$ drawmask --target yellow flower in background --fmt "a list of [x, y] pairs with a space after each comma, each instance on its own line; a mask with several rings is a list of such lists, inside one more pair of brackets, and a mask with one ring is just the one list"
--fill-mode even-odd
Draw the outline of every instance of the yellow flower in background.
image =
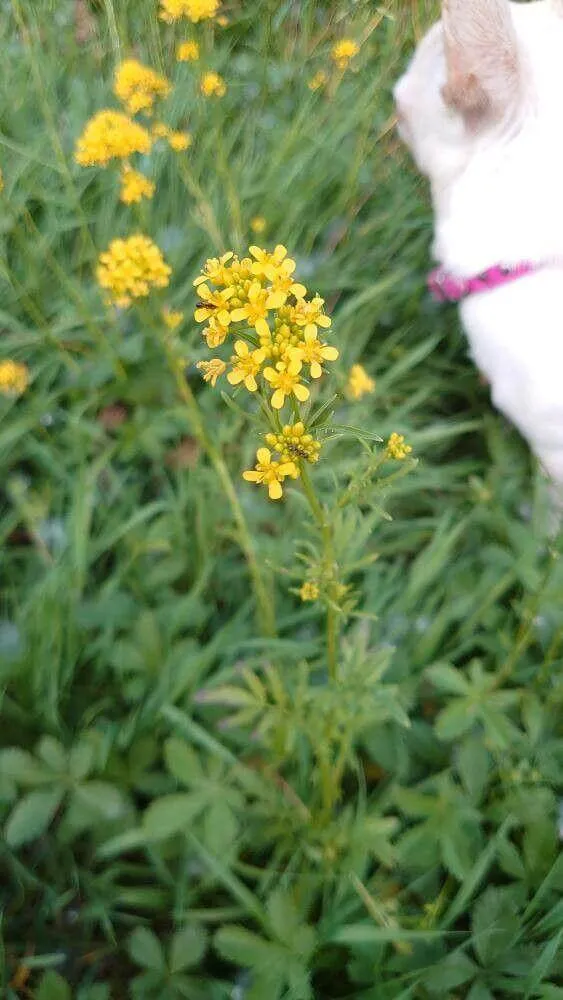
[[185, 16], [195, 24], [201, 20], [215, 17], [219, 7], [219, 0], [161, 0], [161, 4], [159, 12], [159, 18], [171, 24]]
[[250, 227], [251, 231], [257, 235], [259, 235], [265, 232], [267, 228], [267, 223], [266, 219], [262, 216], [254, 216], [250, 221]]
[[162, 319], [167, 328], [172, 331], [178, 328], [184, 320], [184, 314], [182, 311], [172, 310], [168, 307], [164, 307], [161, 313]]
[[271, 452], [266, 448], [260, 448], [257, 452], [257, 462], [254, 470], [243, 471], [243, 477], [245, 481], [266, 485], [270, 499], [275, 500], [280, 499], [283, 494], [282, 483], [286, 477], [298, 478], [299, 471], [293, 462], [284, 463], [272, 461]]
[[170, 130], [168, 126], [163, 123], [155, 123], [152, 127], [152, 134], [154, 138], [160, 138], [167, 139], [170, 134]]
[[215, 387], [218, 378], [225, 373], [227, 365], [220, 359], [215, 358], [208, 361], [201, 361], [196, 364], [196, 368], [202, 371], [204, 381], [211, 383], [212, 387]]
[[0, 393], [9, 396], [17, 397], [23, 394], [27, 388], [30, 380], [29, 371], [25, 364], [11, 360], [0, 361]]
[[77, 141], [74, 156], [76, 162], [82, 166], [106, 166], [112, 158], [126, 158], [135, 153], [149, 153], [153, 141], [148, 131], [123, 113], [110, 110], [101, 110], [88, 121], [82, 134]]
[[310, 374], [311, 378], [316, 379], [320, 378], [323, 372], [322, 365], [322, 361], [335, 361], [339, 356], [338, 350], [334, 347], [321, 343], [318, 339], [316, 325], [310, 324], [304, 328], [303, 335], [303, 343], [298, 346], [289, 349], [289, 358], [300, 360], [310, 366]]
[[316, 583], [305, 581], [299, 591], [299, 594], [303, 602], [310, 601], [314, 601], [318, 599], [320, 591], [318, 586]]
[[135, 170], [128, 164], [124, 164], [121, 173], [121, 185], [120, 200], [126, 204], [131, 204], [140, 202], [144, 198], [149, 199], [153, 197], [155, 189], [155, 184], [149, 180], [146, 176]]
[[256, 392], [258, 387], [256, 380], [256, 376], [260, 371], [262, 365], [266, 359], [266, 353], [262, 349], [251, 351], [245, 341], [240, 340], [235, 342], [234, 347], [235, 355], [230, 359], [233, 366], [232, 370], [227, 376], [228, 382], [232, 385], [237, 385], [242, 382], [249, 392]]
[[323, 70], [319, 70], [308, 82], [308, 86], [310, 90], [314, 92], [320, 89], [325, 86], [328, 82], [328, 77], [327, 73]]
[[96, 273], [98, 282], [101, 288], [108, 293], [108, 299], [115, 304], [125, 308], [130, 305], [133, 299], [146, 297], [153, 288], [163, 288], [168, 286], [172, 269], [166, 264], [159, 248], [147, 237], [141, 234], [136, 234], [124, 239], [114, 239], [108, 249], [100, 255]]
[[287, 396], [294, 395], [298, 401], [303, 402], [309, 398], [310, 393], [308, 388], [300, 382], [300, 374], [303, 363], [298, 359], [294, 359], [288, 362], [278, 362], [275, 369], [270, 367], [264, 370], [264, 377], [274, 390], [271, 400], [271, 404], [274, 409], [282, 409]]
[[262, 336], [270, 334], [267, 322], [267, 314], [269, 310], [277, 309], [285, 303], [286, 294], [271, 292], [261, 286], [259, 282], [253, 282], [247, 292], [248, 300], [245, 306], [231, 310], [231, 318], [233, 322], [244, 320]]
[[173, 150], [179, 152], [188, 149], [192, 143], [192, 137], [190, 133], [177, 131], [169, 131], [167, 138], [170, 146]]
[[220, 27], [224, 28], [228, 26], [230, 22], [229, 21], [229, 20], [226, 16], [222, 15], [217, 17], [217, 23]]
[[339, 70], [345, 70], [348, 66], [350, 62], [359, 52], [359, 45], [351, 39], [344, 39], [334, 45], [331, 52], [332, 58]]
[[311, 434], [306, 432], [306, 428], [301, 420], [292, 425], [284, 425], [281, 434], [267, 433], [264, 440], [273, 451], [279, 451], [281, 462], [302, 459], [314, 464], [318, 461], [321, 448], [320, 442], [316, 441]]
[[178, 45], [176, 52], [176, 59], [179, 61], [187, 61], [185, 62], [196, 61], [199, 59], [200, 55], [199, 45], [194, 40], [188, 40]]
[[400, 461], [406, 459], [411, 452], [412, 454], [412, 446], [405, 444], [405, 437], [395, 432], [393, 432], [390, 436], [387, 443], [385, 451], [388, 458]]
[[346, 390], [349, 396], [355, 400], [360, 400], [363, 396], [374, 392], [376, 384], [374, 380], [368, 375], [361, 364], [356, 364], [351, 367], [346, 385]]
[[209, 71], [204, 74], [200, 81], [200, 92], [206, 97], [223, 97], [226, 93], [227, 88], [224, 80], [219, 74], [213, 71]]
[[117, 68], [114, 79], [114, 92], [116, 96], [132, 115], [140, 111], [151, 112], [156, 98], [166, 97], [171, 89], [171, 85], [165, 77], [134, 59], [129, 59], [122, 62]]
[[234, 288], [227, 288], [220, 291], [212, 291], [205, 283], [198, 286], [198, 295], [202, 301], [197, 305], [194, 316], [196, 322], [202, 322], [207, 320], [211, 317], [216, 317], [217, 321], [223, 326], [228, 326], [231, 321], [231, 315], [228, 306], [228, 301], [234, 293]]

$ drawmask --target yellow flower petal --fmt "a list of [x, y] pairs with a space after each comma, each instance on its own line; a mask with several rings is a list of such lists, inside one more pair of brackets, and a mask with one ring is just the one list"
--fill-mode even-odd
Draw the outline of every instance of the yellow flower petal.
[[249, 354], [249, 350], [248, 346], [245, 341], [239, 340], [234, 343], [234, 350], [238, 357], [245, 357]]
[[270, 382], [275, 381], [277, 373], [273, 368], [269, 367], [264, 370], [263, 374], [265, 379]]
[[268, 490], [270, 499], [275, 500], [280, 499], [283, 494], [281, 483], [277, 480], [272, 480], [268, 485]]
[[247, 316], [247, 312], [246, 308], [235, 308], [230, 314], [231, 318], [233, 322], [238, 322], [244, 320]]
[[244, 382], [245, 388], [250, 392], [256, 392], [258, 387], [254, 375], [250, 375], [245, 378]]
[[286, 293], [282, 292], [274, 292], [270, 293], [266, 301], [266, 307], [269, 309], [276, 309], [280, 308], [285, 304], [287, 297]]
[[228, 373], [227, 377], [227, 381], [232, 385], [237, 385], [244, 380], [244, 374], [238, 370]]
[[297, 283], [293, 283], [290, 288], [290, 292], [297, 298], [304, 298], [307, 293], [307, 289], [304, 285]]
[[254, 324], [254, 327], [259, 336], [266, 337], [270, 334], [270, 330], [268, 324], [264, 318], [258, 318]]
[[270, 463], [271, 457], [271, 453], [269, 449], [261, 447], [257, 451], [257, 459], [260, 464], [266, 465]]
[[280, 409], [284, 406], [285, 396], [281, 389], [277, 389], [274, 393], [271, 400], [271, 404], [274, 409]]
[[321, 365], [317, 362], [313, 361], [310, 366], [310, 374], [313, 379], [317, 379], [321, 377], [322, 373], [322, 369]]
[[337, 360], [339, 356], [339, 352], [336, 348], [331, 346], [326, 345], [321, 349], [321, 354], [324, 359], [329, 361], [333, 361]]
[[294, 376], [298, 374], [301, 370], [302, 366], [302, 362], [301, 357], [294, 356], [290, 361], [287, 367], [287, 371], [289, 375]]
[[310, 393], [308, 388], [300, 383], [298, 383], [293, 387], [293, 392], [297, 399], [301, 402], [306, 401], [309, 397]]
[[242, 476], [245, 481], [257, 483], [261, 482], [261, 474], [253, 470], [252, 470], [242, 472]]

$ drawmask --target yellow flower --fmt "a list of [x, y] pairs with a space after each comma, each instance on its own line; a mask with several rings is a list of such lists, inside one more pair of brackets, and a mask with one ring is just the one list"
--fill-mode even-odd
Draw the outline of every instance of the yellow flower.
[[164, 307], [161, 314], [164, 323], [169, 330], [174, 330], [184, 321], [184, 313], [181, 311], [172, 310], [168, 307]]
[[200, 81], [200, 92], [206, 97], [210, 97], [215, 96], [220, 98], [225, 95], [227, 88], [223, 79], [220, 75], [213, 71], [209, 71], [204, 74]]
[[301, 360], [293, 359], [288, 362], [278, 362], [275, 369], [269, 367], [264, 370], [264, 377], [274, 389], [271, 402], [274, 409], [281, 409], [285, 402], [286, 397], [292, 394], [302, 403], [310, 397], [309, 389], [300, 382], [299, 376], [302, 366]]
[[400, 461], [404, 460], [412, 451], [412, 446], [405, 444], [405, 437], [395, 432], [393, 432], [390, 436], [387, 443], [385, 451], [388, 458]]
[[351, 367], [346, 385], [346, 390], [349, 396], [356, 400], [361, 399], [364, 395], [372, 393], [375, 389], [376, 382], [368, 375], [361, 364], [356, 364]]
[[323, 372], [322, 365], [322, 360], [333, 361], [337, 359], [339, 355], [338, 350], [331, 346], [323, 344], [318, 340], [316, 326], [311, 324], [306, 326], [303, 332], [304, 341], [298, 347], [289, 348], [289, 355], [290, 359], [298, 359], [310, 365], [310, 376], [314, 379], [320, 378]]
[[200, 54], [199, 45], [194, 40], [189, 40], [178, 45], [176, 52], [176, 57], [178, 61], [198, 61]]
[[223, 15], [217, 17], [217, 23], [220, 27], [224, 28], [228, 26], [230, 22], [229, 21], [227, 17]]
[[138, 203], [145, 197], [149, 199], [153, 197], [156, 185], [152, 182], [141, 173], [131, 168], [129, 164], [124, 164], [121, 173], [121, 187], [120, 200], [126, 204]]
[[140, 111], [151, 112], [156, 97], [166, 97], [172, 88], [167, 79], [150, 68], [133, 59], [129, 59], [122, 62], [116, 70], [114, 81], [114, 92], [116, 96], [132, 115]]
[[251, 231], [257, 235], [264, 233], [267, 227], [267, 223], [266, 219], [262, 216], [254, 216], [250, 221], [250, 227]]
[[183, 151], [189, 148], [192, 143], [192, 137], [190, 133], [177, 131], [169, 131], [167, 138], [171, 148], [176, 151]]
[[183, 17], [186, 17], [195, 23], [208, 18], [212, 18], [216, 15], [219, 5], [219, 0], [161, 0], [161, 7], [159, 13], [159, 18], [169, 23], [173, 23]]
[[234, 293], [234, 289], [228, 288], [218, 291], [213, 291], [205, 284], [200, 284], [198, 288], [198, 295], [202, 301], [197, 305], [194, 316], [196, 322], [204, 322], [214, 315], [222, 326], [228, 326], [231, 321], [231, 315], [227, 307], [228, 301]]
[[266, 352], [260, 349], [258, 350], [250, 351], [246, 342], [240, 340], [235, 342], [234, 346], [235, 354], [230, 360], [233, 365], [233, 369], [227, 376], [228, 382], [232, 385], [237, 385], [242, 382], [249, 392], [255, 392], [258, 388], [256, 378], [266, 357]]
[[359, 51], [359, 45], [351, 39], [344, 39], [334, 45], [332, 49], [332, 58], [339, 70], [345, 70], [348, 66], [353, 57], [357, 55]]
[[106, 166], [112, 158], [126, 158], [135, 153], [147, 153], [151, 150], [152, 141], [148, 131], [123, 113], [109, 110], [102, 110], [91, 118], [77, 141], [75, 151], [75, 161], [82, 166], [90, 166], [95, 165]]
[[221, 324], [216, 316], [211, 316], [209, 320], [209, 325], [202, 333], [207, 345], [211, 349], [215, 349], [223, 344], [229, 332], [229, 326]]
[[303, 299], [299, 298], [293, 309], [293, 321], [299, 326], [306, 326], [310, 324], [326, 329], [330, 328], [332, 322], [330, 318], [323, 313], [324, 300], [320, 296], [315, 296], [312, 300], [308, 302]]
[[254, 470], [243, 471], [243, 477], [245, 481], [267, 485], [270, 499], [275, 500], [279, 499], [283, 496], [282, 482], [288, 476], [296, 479], [300, 473], [294, 463], [282, 463], [271, 460], [271, 452], [266, 448], [260, 448], [257, 452], [257, 463]]
[[100, 255], [96, 273], [99, 285], [108, 293], [109, 300], [119, 306], [126, 307], [130, 305], [132, 300], [147, 296], [153, 288], [165, 288], [169, 283], [171, 269], [165, 262], [159, 248], [147, 237], [141, 234], [136, 234], [124, 239], [114, 239], [108, 249]]
[[250, 326], [254, 327], [260, 336], [268, 336], [269, 330], [266, 317], [269, 310], [276, 309], [284, 304], [286, 296], [282, 293], [272, 293], [262, 288], [259, 282], [253, 282], [248, 289], [248, 302], [243, 306], [232, 310], [231, 315], [232, 322], [238, 322], [245, 319]]
[[310, 601], [314, 601], [318, 599], [320, 591], [318, 585], [315, 583], [306, 581], [299, 590], [299, 594], [303, 602]]
[[204, 380], [206, 382], [210, 382], [213, 388], [215, 387], [217, 380], [226, 370], [226, 364], [220, 359], [214, 358], [209, 361], [201, 361], [196, 364], [196, 368], [202, 371]]
[[167, 138], [170, 134], [170, 129], [163, 123], [154, 123], [152, 130], [152, 134], [154, 138]]
[[324, 70], [320, 70], [309, 80], [308, 85], [309, 89], [314, 92], [320, 89], [326, 85], [328, 81], [328, 75]]
[[23, 394], [27, 388], [30, 380], [29, 371], [25, 364], [11, 360], [0, 361], [0, 393], [10, 396], [19, 396]]
[[234, 256], [233, 252], [228, 252], [221, 256], [221, 258], [209, 258], [204, 265], [203, 272], [194, 280], [193, 284], [196, 288], [205, 282], [210, 281], [215, 284], [225, 284], [225, 274], [226, 270], [225, 266]]
[[314, 464], [318, 461], [321, 448], [321, 444], [313, 438], [311, 434], [307, 433], [303, 421], [299, 421], [292, 425], [284, 425], [281, 434], [267, 433], [264, 441], [275, 451], [279, 451], [281, 462], [302, 459]]

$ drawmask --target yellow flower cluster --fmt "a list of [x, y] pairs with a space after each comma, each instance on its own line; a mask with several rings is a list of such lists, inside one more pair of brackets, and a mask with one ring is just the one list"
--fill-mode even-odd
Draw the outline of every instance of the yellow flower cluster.
[[374, 380], [368, 375], [363, 366], [359, 364], [354, 364], [350, 370], [346, 386], [347, 393], [353, 400], [359, 400], [365, 395], [374, 392], [376, 384]]
[[135, 153], [149, 153], [153, 141], [148, 131], [124, 113], [111, 110], [102, 110], [94, 115], [87, 123], [83, 132], [77, 141], [75, 151], [75, 161], [82, 166], [98, 165], [104, 167], [114, 158], [126, 158]]
[[200, 90], [204, 97], [223, 97], [226, 93], [227, 87], [222, 77], [217, 73], [213, 71], [208, 71], [202, 77], [200, 83]]
[[186, 17], [194, 23], [207, 19], [215, 17], [219, 7], [219, 0], [161, 0], [161, 4], [159, 14], [160, 19], [168, 23], [172, 23], [184, 17]]
[[270, 499], [275, 500], [280, 499], [283, 495], [282, 484], [285, 478], [289, 477], [294, 479], [298, 478], [299, 471], [294, 462], [273, 461], [270, 451], [266, 448], [259, 448], [257, 452], [257, 461], [255, 469], [243, 472], [243, 477], [246, 481], [267, 486]]
[[126, 204], [138, 203], [144, 198], [149, 199], [153, 197], [156, 185], [141, 173], [133, 169], [127, 162], [122, 168], [121, 175], [121, 187], [120, 200]]
[[321, 448], [320, 442], [316, 441], [311, 434], [306, 432], [305, 425], [301, 420], [292, 425], [285, 425], [279, 434], [268, 433], [265, 438], [267, 444], [275, 451], [280, 452], [280, 462], [287, 462], [301, 459], [315, 464], [318, 460]]
[[136, 234], [124, 239], [114, 239], [108, 249], [100, 255], [96, 274], [99, 285], [108, 293], [108, 300], [121, 307], [128, 307], [134, 299], [145, 297], [149, 294], [152, 288], [165, 288], [169, 283], [171, 269], [165, 262], [159, 248], [147, 237], [141, 234]]
[[196, 41], [188, 40], [178, 45], [176, 52], [176, 57], [178, 61], [184, 61], [188, 62], [193, 61], [198, 61], [200, 53], [199, 46]]
[[188, 149], [192, 143], [192, 135], [188, 132], [184, 132], [171, 130], [169, 127], [162, 123], [157, 123], [153, 126], [152, 133], [153, 137], [166, 139], [173, 150], [179, 152]]
[[231, 385], [242, 384], [250, 392], [256, 392], [262, 379], [261, 388], [271, 390], [271, 406], [276, 410], [282, 409], [288, 398], [294, 397], [301, 403], [309, 398], [310, 390], [303, 380], [306, 374], [313, 380], [322, 377], [324, 362], [337, 360], [338, 350], [319, 339], [319, 328], [328, 329], [332, 323], [323, 311], [324, 301], [317, 296], [307, 300], [307, 288], [294, 280], [295, 261], [288, 257], [286, 247], [279, 245], [270, 253], [253, 245], [249, 249], [249, 257], [240, 259], [231, 253], [207, 261], [202, 274], [194, 282], [200, 299], [195, 312], [196, 322], [208, 323], [202, 334], [211, 350], [221, 346], [236, 324], [244, 323], [245, 335], [235, 340], [227, 378]]
[[25, 364], [11, 360], [0, 361], [0, 393], [10, 396], [18, 396], [23, 394], [27, 388], [30, 380], [28, 368]]
[[407, 458], [412, 452], [412, 447], [405, 443], [405, 437], [395, 432], [390, 435], [385, 450], [386, 455], [388, 458], [401, 461]]
[[331, 52], [332, 58], [338, 69], [342, 71], [346, 70], [352, 59], [359, 53], [359, 47], [357, 43], [351, 39], [344, 39], [334, 45]]
[[167, 79], [150, 68], [133, 59], [129, 59], [122, 62], [117, 68], [114, 80], [114, 92], [116, 96], [124, 105], [130, 114], [135, 114], [141, 111], [151, 114], [156, 97], [167, 97], [172, 87]]

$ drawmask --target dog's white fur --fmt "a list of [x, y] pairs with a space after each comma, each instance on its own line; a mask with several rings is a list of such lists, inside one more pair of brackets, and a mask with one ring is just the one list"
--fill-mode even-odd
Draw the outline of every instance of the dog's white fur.
[[475, 362], [491, 384], [493, 403], [520, 429], [552, 480], [563, 483], [563, 0], [540, 0], [526, 5], [502, 0], [444, 0], [441, 22], [433, 26], [418, 47], [408, 69], [394, 89], [400, 130], [420, 169], [430, 179], [435, 216], [433, 253], [441, 265], [458, 276], [469, 277], [498, 263], [551, 262], [536, 273], [491, 291], [471, 296], [461, 304], [461, 316]]

